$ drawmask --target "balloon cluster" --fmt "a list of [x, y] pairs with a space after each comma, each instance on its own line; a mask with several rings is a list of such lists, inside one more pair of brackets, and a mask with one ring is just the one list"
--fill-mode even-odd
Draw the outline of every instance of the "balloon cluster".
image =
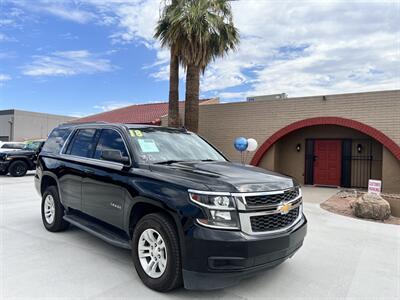
[[[243, 137], [239, 137], [235, 139], [234, 144], [235, 149], [241, 153], [241, 162], [244, 164], [246, 160], [248, 151], [249, 152], [252, 152], [256, 150], [258, 146], [258, 144], [256, 140], [252, 138], [249, 138], [247, 139]], [[246, 157], [243, 156], [243, 152], [246, 151]]]
[[252, 152], [256, 150], [258, 146], [258, 144], [256, 140], [252, 138], [249, 138], [247, 139], [243, 137], [239, 137], [235, 139], [234, 146], [236, 150], [241, 152], [245, 151]]

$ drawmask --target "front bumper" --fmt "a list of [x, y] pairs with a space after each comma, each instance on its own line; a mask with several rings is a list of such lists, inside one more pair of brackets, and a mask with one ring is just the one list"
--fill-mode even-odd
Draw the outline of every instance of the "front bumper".
[[248, 235], [238, 231], [225, 231], [206, 228], [196, 225], [193, 230], [186, 235], [185, 245], [187, 257], [184, 261], [183, 275], [185, 288], [197, 290], [199, 289], [204, 290], [217, 289], [236, 284], [242, 279], [250, 276], [259, 271], [271, 268], [281, 263], [292, 256], [302, 246], [307, 230], [307, 221], [303, 214], [300, 221], [288, 231], [283, 233], [259, 235], [258, 236]]
[[9, 161], [0, 161], [0, 172], [5, 172], [7, 170], [10, 163]]

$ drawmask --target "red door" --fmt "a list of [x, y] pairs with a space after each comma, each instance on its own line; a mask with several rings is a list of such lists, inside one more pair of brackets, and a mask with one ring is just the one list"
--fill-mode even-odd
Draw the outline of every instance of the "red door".
[[314, 165], [314, 184], [340, 186], [341, 178], [341, 140], [315, 140], [314, 149], [314, 154], [315, 158]]

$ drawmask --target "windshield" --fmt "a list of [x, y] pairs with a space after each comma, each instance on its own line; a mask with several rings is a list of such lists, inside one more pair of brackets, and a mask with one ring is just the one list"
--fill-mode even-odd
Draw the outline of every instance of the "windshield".
[[32, 142], [28, 142], [25, 144], [24, 145], [22, 149], [25, 150], [37, 150], [39, 147], [41, 143], [40, 141], [36, 141]]
[[140, 129], [130, 129], [129, 131], [133, 145], [141, 163], [169, 163], [185, 161], [225, 161], [224, 157], [220, 154], [211, 146], [197, 135], [187, 132], [164, 128], [165, 129], [151, 128], [144, 128]]

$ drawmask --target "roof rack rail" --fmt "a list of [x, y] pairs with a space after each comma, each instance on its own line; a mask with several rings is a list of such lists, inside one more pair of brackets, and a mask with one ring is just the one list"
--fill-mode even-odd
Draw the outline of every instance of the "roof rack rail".
[[109, 122], [103, 121], [90, 121], [86, 122], [67, 122], [60, 125], [76, 125], [93, 124], [109, 124]]

